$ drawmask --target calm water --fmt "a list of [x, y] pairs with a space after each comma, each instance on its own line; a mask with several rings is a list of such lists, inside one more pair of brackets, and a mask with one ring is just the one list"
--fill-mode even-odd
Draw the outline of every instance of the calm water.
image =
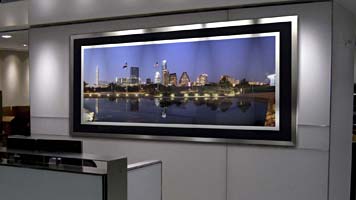
[[130, 122], [153, 123], [167, 123], [190, 124], [203, 124], [226, 125], [239, 125], [264, 126], [268, 103], [267, 101], [252, 99], [228, 98], [220, 98], [217, 100], [200, 98], [194, 99], [173, 99], [143, 98], [118, 98], [114, 99], [104, 98], [84, 98], [84, 108], [95, 113], [95, 121], [104, 122]]

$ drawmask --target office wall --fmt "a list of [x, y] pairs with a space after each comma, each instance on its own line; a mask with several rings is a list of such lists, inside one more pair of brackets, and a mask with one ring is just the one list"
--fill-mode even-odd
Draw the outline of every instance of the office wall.
[[29, 57], [28, 52], [22, 51], [18, 51], [0, 50], [0, 82], [1, 82], [0, 86], [0, 90], [3, 90], [3, 106], [30, 106], [29, 97]]
[[83, 139], [85, 152], [91, 153], [115, 155], [127, 154], [130, 163], [150, 159], [158, 159], [163, 160], [163, 198], [167, 200], [176, 200], [180, 199], [193, 200], [199, 199], [214, 200], [226, 199], [233, 200], [247, 200], [264, 199], [268, 200], [287, 199], [326, 200], [328, 193], [328, 178], [330, 115], [331, 41], [331, 4], [327, 2], [319, 3], [227, 10], [211, 12], [184, 14], [110, 21], [39, 28], [34, 28], [30, 30], [31, 125], [32, 133], [46, 134], [69, 135], [69, 36], [75, 34], [184, 24], [288, 15], [299, 15], [299, 58], [298, 111], [298, 145], [294, 148], [194, 143], [155, 141], [106, 139]]
[[332, 68], [331, 119], [330, 153], [330, 168], [329, 177], [330, 183], [329, 200], [350, 199], [350, 183], [351, 179], [350, 174], [351, 168], [352, 146], [352, 140], [353, 108], [353, 85], [354, 44], [356, 22], [353, 17], [352, 13], [343, 7], [336, 3], [334, 3], [333, 10], [333, 53]]
[[28, 26], [28, 2], [27, 0], [25, 1], [21, 1], [3, 4], [0, 4], [0, 30], [2, 31], [7, 30], [11, 30], [20, 29]]
[[63, 4], [63, 0], [29, 0], [30, 4], [30, 15], [29, 20], [31, 25], [40, 24], [44, 24], [56, 22], [77, 21], [86, 20], [96, 18], [106, 18], [122, 16], [137, 15], [177, 11], [207, 8], [223, 7], [230, 6], [240, 6], [265, 3], [286, 2], [292, 2], [297, 0], [222, 0], [218, 1], [214, 0], [171, 0], [167, 1], [163, 0], [119, 0], [76, 0], [66, 1]]

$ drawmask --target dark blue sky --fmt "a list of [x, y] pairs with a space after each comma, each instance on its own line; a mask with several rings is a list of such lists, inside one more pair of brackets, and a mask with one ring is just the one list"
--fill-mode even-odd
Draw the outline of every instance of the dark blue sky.
[[[87, 49], [84, 52], [84, 80], [90, 84], [95, 84], [96, 65], [99, 65], [100, 77], [100, 81], [106, 81], [110, 82], [114, 81], [116, 77], [129, 77], [131, 66], [135, 66], [140, 68], [140, 78], [145, 81], [147, 77], [153, 79], [156, 71], [160, 71], [161, 67], [155, 69], [154, 65], [157, 61], [161, 66], [162, 60], [167, 60], [169, 73], [177, 73], [178, 79], [185, 70], [190, 77], [191, 81], [195, 81], [198, 76], [203, 73], [207, 73], [209, 82], [218, 82], [222, 75], [229, 75], [239, 80], [245, 78], [250, 81], [258, 81], [262, 82], [266, 80], [266, 75], [275, 73], [275, 37], [269, 36], [267, 37], [232, 39], [227, 40], [191, 42], [167, 44], [156, 44], [137, 46]], [[127, 62], [129, 67], [124, 70], [122, 66]]]

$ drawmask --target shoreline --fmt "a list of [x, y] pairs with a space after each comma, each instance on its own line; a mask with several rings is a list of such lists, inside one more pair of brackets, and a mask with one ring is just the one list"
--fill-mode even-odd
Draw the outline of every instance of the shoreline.
[[226, 95], [222, 96], [207, 94], [200, 95], [194, 94], [196, 95], [183, 96], [169, 95], [170, 96], [157, 95], [153, 95], [145, 94], [141, 92], [130, 92], [126, 93], [110, 92], [102, 92], [98, 93], [84, 93], [84, 98], [89, 98], [87, 99], [96, 98], [131, 98], [129, 99], [136, 98], [150, 98], [171, 99], [184, 99], [205, 98], [211, 99], [226, 98], [254, 98], [273, 100], [275, 99], [275, 92], [269, 92], [253, 93], [230, 95]]

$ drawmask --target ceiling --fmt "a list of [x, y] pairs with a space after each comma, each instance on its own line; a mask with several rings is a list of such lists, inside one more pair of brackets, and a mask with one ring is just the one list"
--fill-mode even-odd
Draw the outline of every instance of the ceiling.
[[[23, 45], [25, 44], [28, 45], [28, 31], [26, 30], [22, 30], [24, 31], [5, 32], [0, 33], [0, 50], [11, 50], [24, 51], [28, 51], [28, 46]], [[4, 35], [10, 35], [13, 37], [6, 39], [1, 37]]]

